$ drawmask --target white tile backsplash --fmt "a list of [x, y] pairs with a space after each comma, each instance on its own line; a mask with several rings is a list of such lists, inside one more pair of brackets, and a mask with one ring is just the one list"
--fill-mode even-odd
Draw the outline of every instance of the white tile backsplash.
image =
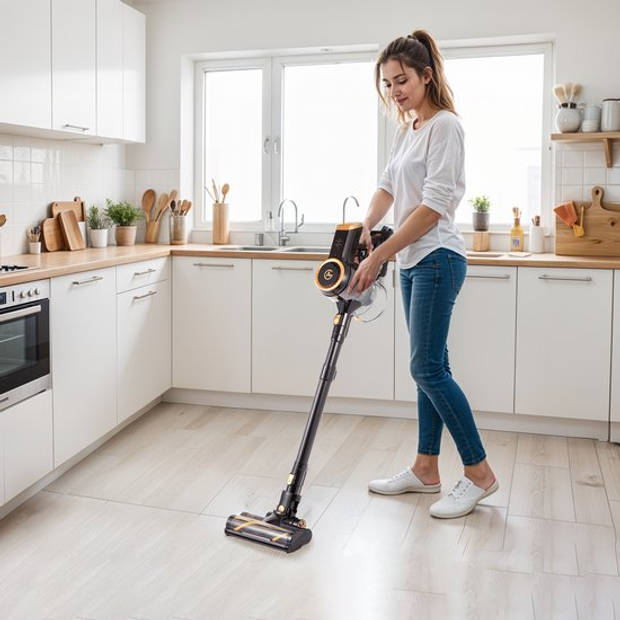
[[49, 204], [54, 201], [68, 201], [78, 194], [86, 203], [87, 207], [96, 204], [103, 207], [105, 198], [135, 202], [136, 188], [134, 171], [125, 169], [125, 147], [121, 145], [93, 145], [67, 141], [39, 139], [5, 134], [0, 134], [0, 213], [7, 214], [7, 223], [0, 230], [0, 255], [7, 256], [27, 252], [26, 230], [49, 216]]

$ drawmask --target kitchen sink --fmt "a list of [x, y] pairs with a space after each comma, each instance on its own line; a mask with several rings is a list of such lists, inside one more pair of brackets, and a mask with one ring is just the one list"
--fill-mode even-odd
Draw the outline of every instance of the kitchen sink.
[[306, 253], [328, 254], [332, 246], [295, 246], [293, 247], [283, 247], [279, 250], [285, 252]]
[[218, 247], [217, 251], [223, 250], [226, 251], [273, 251], [279, 249], [275, 246], [255, 246], [246, 245], [242, 246], [230, 246]]

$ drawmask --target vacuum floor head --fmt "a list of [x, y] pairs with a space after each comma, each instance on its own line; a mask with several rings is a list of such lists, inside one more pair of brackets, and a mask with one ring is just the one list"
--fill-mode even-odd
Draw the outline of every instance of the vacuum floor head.
[[274, 523], [265, 521], [263, 517], [243, 512], [242, 513], [230, 516], [227, 520], [225, 528], [226, 535], [232, 535], [283, 550], [289, 553], [295, 551], [311, 540], [312, 534], [311, 529], [299, 527], [279, 521]]

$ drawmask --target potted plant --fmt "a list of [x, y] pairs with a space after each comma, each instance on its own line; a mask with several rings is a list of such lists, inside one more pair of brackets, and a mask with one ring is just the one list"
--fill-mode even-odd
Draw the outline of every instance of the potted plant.
[[106, 205], [105, 214], [115, 225], [115, 237], [117, 245], [126, 246], [135, 244], [136, 234], [137, 227], [135, 223], [143, 217], [143, 211], [127, 202], [123, 202], [113, 203], [110, 199], [106, 199]]
[[469, 201], [473, 207], [473, 229], [476, 231], [487, 231], [489, 226], [489, 210], [491, 206], [490, 200], [485, 194], [480, 196], [477, 196], [473, 199]]
[[110, 225], [110, 220], [104, 212], [105, 211], [94, 205], [89, 208], [87, 215], [87, 222], [89, 229], [90, 245], [95, 248], [102, 248], [107, 246], [108, 240], [108, 232]]

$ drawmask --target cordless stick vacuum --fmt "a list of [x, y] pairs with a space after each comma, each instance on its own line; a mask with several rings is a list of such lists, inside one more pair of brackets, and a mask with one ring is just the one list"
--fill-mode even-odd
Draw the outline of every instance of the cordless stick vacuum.
[[[331, 383], [336, 373], [336, 363], [352, 318], [365, 306], [372, 304], [374, 298], [373, 289], [387, 271], [387, 261], [383, 264], [374, 284], [361, 294], [346, 292], [358, 264], [368, 255], [367, 248], [359, 243], [363, 227], [361, 223], [349, 223], [337, 226], [328, 258], [320, 264], [315, 273], [315, 284], [323, 294], [333, 299], [337, 305], [337, 313], [333, 320], [331, 340], [296, 459], [287, 480], [286, 489], [282, 491], [277, 507], [263, 517], [244, 512], [232, 515], [226, 520], [225, 533], [284, 550], [288, 553], [295, 551], [311, 540], [312, 534], [305, 521], [297, 517], [297, 509], [301, 499], [301, 489], [305, 479], [310, 454]], [[394, 231], [385, 225], [380, 231], [371, 231], [372, 248], [384, 242]]]

